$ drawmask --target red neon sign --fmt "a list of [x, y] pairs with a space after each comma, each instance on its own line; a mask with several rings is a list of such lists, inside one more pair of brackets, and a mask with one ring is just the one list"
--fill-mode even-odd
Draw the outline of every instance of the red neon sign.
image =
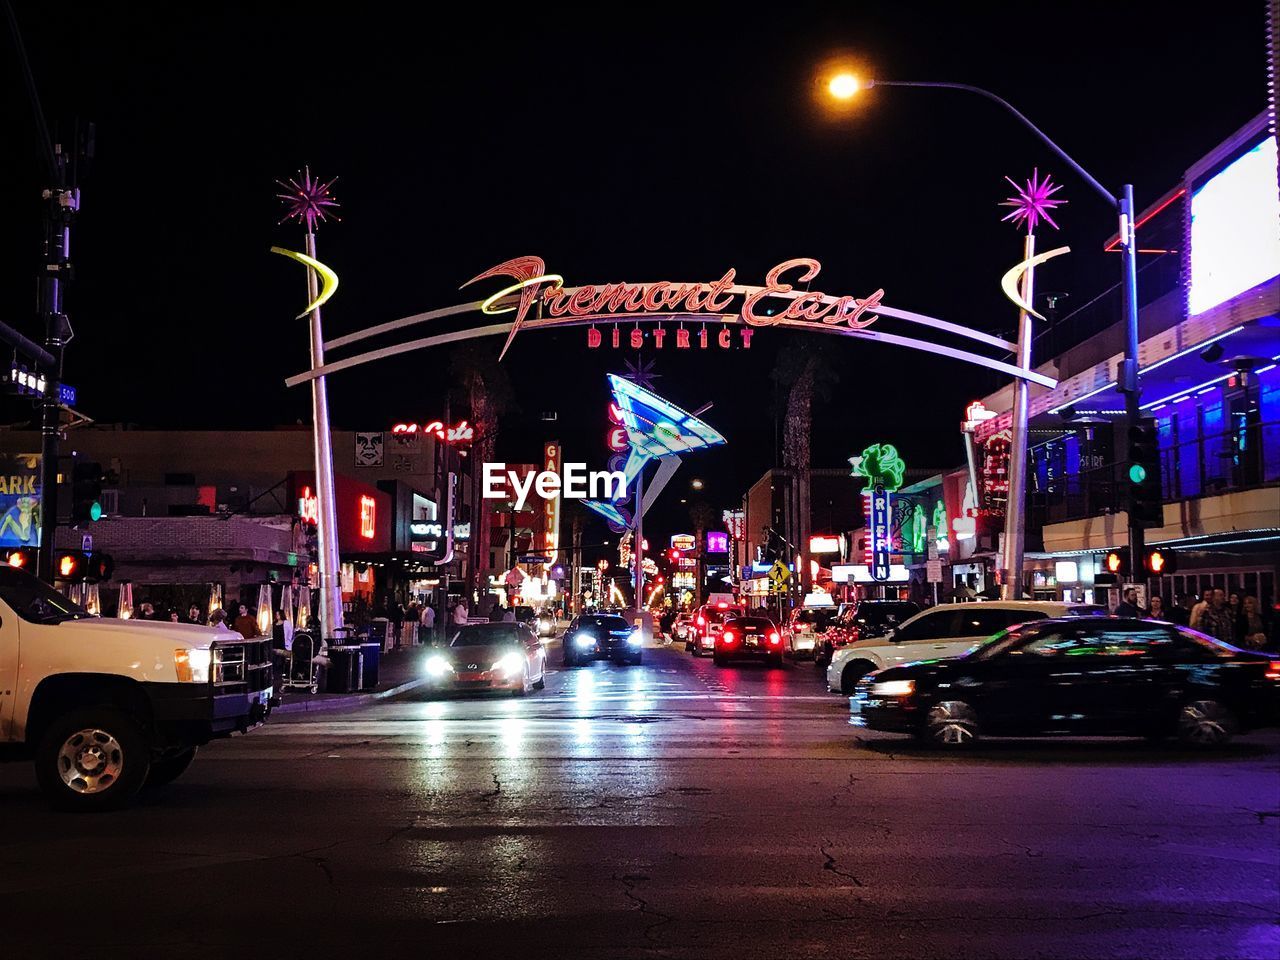
[[474, 438], [474, 428], [465, 420], [461, 420], [455, 425], [446, 427], [444, 423], [437, 420], [420, 425], [415, 423], [398, 423], [392, 426], [392, 435], [404, 435], [411, 436], [420, 433], [434, 435], [437, 439], [450, 443], [471, 442]]
[[376, 532], [376, 500], [370, 496], [362, 495], [359, 502], [360, 514], [360, 537], [367, 539], [374, 539]]
[[304, 486], [298, 501], [298, 516], [302, 521], [318, 525], [319, 518], [318, 499], [312, 492], [310, 486]]

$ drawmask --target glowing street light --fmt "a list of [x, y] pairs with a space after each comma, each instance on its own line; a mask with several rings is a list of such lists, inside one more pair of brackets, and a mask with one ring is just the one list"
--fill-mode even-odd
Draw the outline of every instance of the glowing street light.
[[691, 485], [692, 489], [696, 490], [700, 490], [704, 489], [704, 482], [700, 479], [692, 479]]
[[854, 97], [863, 87], [857, 77], [853, 73], [843, 72], [833, 77], [828, 84], [828, 91], [834, 97], [841, 100], [848, 100]]

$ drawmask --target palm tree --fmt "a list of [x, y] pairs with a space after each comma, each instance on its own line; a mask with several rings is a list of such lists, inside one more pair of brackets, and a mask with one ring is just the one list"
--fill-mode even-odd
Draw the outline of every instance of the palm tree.
[[798, 537], [798, 544], [801, 554], [801, 569], [793, 581], [802, 591], [809, 578], [809, 556], [808, 552], [812, 417], [812, 408], [815, 398], [824, 402], [831, 398], [839, 376], [815, 338], [796, 338], [788, 341], [779, 353], [773, 374], [776, 384], [786, 391], [781, 454], [784, 468], [790, 469], [795, 479], [792, 529]]
[[471, 562], [467, 577], [467, 592], [479, 591], [482, 595], [487, 588], [491, 539], [488, 517], [484, 515], [480, 494], [481, 464], [493, 461], [501, 418], [516, 407], [513, 388], [506, 370], [499, 361], [497, 345], [474, 342], [463, 343], [451, 352], [449, 367], [454, 390], [454, 398], [468, 409], [475, 434], [472, 450], [472, 515]]

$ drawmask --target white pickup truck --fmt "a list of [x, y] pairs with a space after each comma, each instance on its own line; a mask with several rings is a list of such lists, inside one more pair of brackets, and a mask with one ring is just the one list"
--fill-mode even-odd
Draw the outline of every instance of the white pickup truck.
[[250, 730], [268, 718], [273, 690], [270, 642], [266, 637], [246, 641], [238, 634], [205, 627], [161, 622], [106, 619], [91, 615], [34, 576], [0, 564], [0, 760], [33, 760], [39, 785], [57, 808], [88, 811], [120, 807], [142, 788], [171, 782], [188, 768], [198, 748], [212, 739]]

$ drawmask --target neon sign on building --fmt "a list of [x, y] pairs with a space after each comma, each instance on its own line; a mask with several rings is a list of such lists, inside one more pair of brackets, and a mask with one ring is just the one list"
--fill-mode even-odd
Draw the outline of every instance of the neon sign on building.
[[392, 426], [392, 435], [401, 436], [412, 436], [422, 434], [428, 434], [448, 443], [460, 443], [469, 442], [474, 439], [474, 428], [465, 420], [461, 420], [456, 425], [446, 426], [442, 421], [432, 421], [424, 424], [410, 423], [398, 423]]
[[893, 445], [887, 444], [873, 444], [865, 449], [860, 456], [851, 458], [852, 476], [865, 478], [867, 485], [863, 490], [866, 531], [865, 559], [873, 580], [883, 582], [890, 580], [892, 574], [891, 555], [893, 550], [892, 517], [892, 493], [901, 488], [905, 472], [905, 465]]
[[362, 495], [359, 502], [360, 514], [360, 536], [365, 539], [374, 539], [376, 534], [376, 501], [373, 497]]

